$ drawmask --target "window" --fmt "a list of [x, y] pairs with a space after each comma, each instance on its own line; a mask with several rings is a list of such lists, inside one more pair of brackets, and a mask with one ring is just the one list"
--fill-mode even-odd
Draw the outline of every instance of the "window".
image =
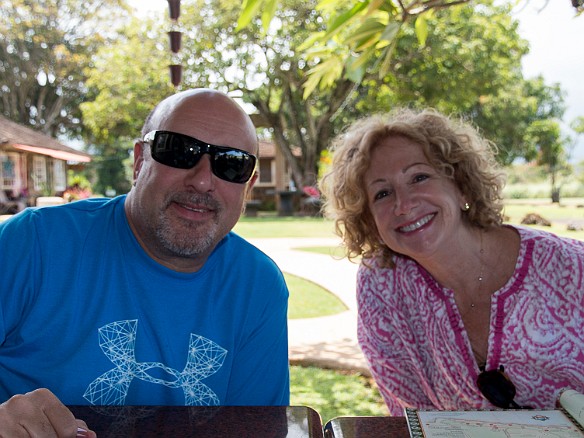
[[273, 182], [272, 159], [264, 159], [260, 158], [259, 163], [259, 172], [260, 170], [259, 179], [259, 183], [268, 183], [268, 184]]
[[46, 191], [47, 187], [47, 173], [46, 162], [45, 157], [34, 155], [32, 163], [32, 177], [34, 184], [34, 191]]
[[20, 186], [20, 175], [18, 171], [19, 165], [19, 158], [20, 158], [18, 154], [9, 153], [7, 154], [0, 154], [0, 188], [4, 190], [17, 190]]
[[64, 191], [66, 188], [67, 182], [65, 161], [59, 160], [54, 160], [53, 165], [53, 171], [54, 191], [59, 192]]

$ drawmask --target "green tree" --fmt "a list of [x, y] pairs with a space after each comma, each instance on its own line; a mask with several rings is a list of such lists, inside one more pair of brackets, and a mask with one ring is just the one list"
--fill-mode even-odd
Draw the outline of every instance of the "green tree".
[[132, 19], [125, 28], [120, 30], [118, 37], [113, 44], [103, 46], [95, 53], [93, 65], [86, 70], [88, 94], [85, 102], [80, 105], [85, 127], [85, 137], [90, 151], [94, 154], [95, 158], [90, 168], [96, 173], [97, 179], [94, 190], [101, 193], [113, 188], [117, 193], [124, 193], [129, 190], [132, 176], [131, 169], [132, 165], [131, 154], [135, 139], [139, 137], [142, 126], [148, 114], [157, 102], [174, 92], [168, 78], [168, 69], [166, 60], [169, 52], [167, 46], [162, 46], [163, 30], [160, 26], [149, 20]]
[[[311, 94], [317, 87], [326, 88], [343, 76], [358, 84], [372, 68], [383, 78], [390, 70], [390, 64], [395, 46], [405, 25], [413, 24], [420, 46], [424, 45], [429, 33], [429, 27], [426, 19], [435, 11], [468, 3], [470, 0], [414, 0], [406, 3], [399, 0], [362, 0], [357, 2], [348, 0], [320, 0], [316, 8], [327, 18], [324, 29], [314, 33], [303, 47], [309, 55], [320, 61], [310, 72], [310, 78], [305, 84], [305, 97]], [[241, 14], [238, 21], [238, 30], [248, 26], [261, 10], [261, 24], [266, 30], [278, 12], [278, 2], [274, 0], [244, 0]]]
[[81, 125], [79, 106], [86, 92], [84, 68], [91, 64], [92, 56], [98, 47], [116, 36], [115, 29], [127, 10], [124, 0], [88, 0], [81, 2], [74, 0], [4, 0], [0, 9], [0, 113], [12, 120], [42, 131], [50, 135], [67, 134], [72, 137], [79, 132]]
[[579, 134], [584, 134], [584, 116], [579, 116], [571, 122], [570, 127], [571, 125], [572, 130]]
[[[446, 112], [456, 112], [483, 122], [485, 131], [493, 120], [505, 121], [503, 109], [515, 114], [515, 107], [528, 106], [516, 121], [526, 128], [533, 119], [522, 120], [539, 110], [539, 101], [525, 94], [529, 88], [521, 75], [520, 60], [526, 50], [526, 43], [517, 36], [517, 24], [509, 17], [509, 7], [486, 4], [478, 8], [446, 9], [427, 21], [435, 30], [423, 48], [419, 48], [413, 23], [404, 26], [402, 39], [396, 45], [390, 73], [381, 80], [373, 73], [367, 75], [359, 85], [346, 78], [333, 79], [329, 87], [316, 89], [308, 98], [303, 87], [318, 61], [299, 50], [310, 35], [323, 29], [326, 21], [312, 3], [298, 0], [287, 2], [287, 8], [279, 10], [268, 33], [262, 33], [256, 22], [238, 32], [233, 31], [239, 12], [236, 0], [222, 0], [211, 2], [182, 0], [181, 26], [184, 30], [181, 56], [184, 69], [182, 87], [209, 86], [227, 91], [253, 105], [257, 113], [255, 118], [282, 151], [289, 163], [297, 186], [313, 184], [317, 176], [319, 159], [333, 135], [357, 117], [379, 111], [386, 111], [395, 105], [434, 106]], [[90, 103], [83, 105], [84, 117], [98, 143], [116, 147], [113, 139], [138, 130], [143, 116], [140, 105], [152, 106], [167, 90], [167, 70], [164, 58], [168, 56], [167, 40], [158, 23], [134, 24], [125, 37], [101, 53], [92, 76]], [[513, 152], [514, 148], [524, 147], [525, 142], [516, 143], [514, 138], [505, 140], [510, 146], [509, 157], [522, 156], [522, 152]], [[510, 126], [498, 134], [514, 133]]]
[[[276, 11], [270, 30], [262, 34], [258, 23], [253, 22], [236, 34], [232, 30], [238, 13], [233, 1], [224, 0], [212, 4], [200, 2], [185, 3], [187, 39], [184, 56], [188, 61], [186, 85], [202, 83], [219, 85], [230, 91], [238, 91], [244, 100], [253, 104], [291, 166], [297, 185], [311, 184], [316, 177], [318, 159], [330, 140], [343, 126], [364, 114], [387, 110], [396, 105], [434, 106], [446, 112], [457, 112], [472, 118], [480, 102], [503, 94], [510, 84], [522, 83], [521, 58], [527, 51], [527, 43], [517, 35], [517, 23], [511, 19], [509, 6], [494, 6], [490, 1], [480, 7], [448, 8], [436, 13], [425, 21], [434, 31], [420, 48], [415, 23], [406, 22], [401, 29], [401, 38], [395, 42], [394, 55], [390, 64], [390, 72], [380, 79], [372, 67], [374, 55], [363, 69], [366, 73], [358, 84], [343, 75], [332, 75], [326, 87], [316, 87], [308, 97], [304, 88], [319, 60], [314, 51], [307, 54], [300, 49], [310, 41], [310, 36], [323, 31], [327, 18], [309, 2], [288, 2]], [[301, 161], [294, 153], [296, 147], [302, 151]], [[343, 63], [337, 63], [337, 69], [343, 70]]]
[[510, 5], [495, 5], [485, 2], [480, 8], [467, 6], [461, 8], [442, 10], [427, 19], [427, 23], [433, 30], [423, 47], [417, 47], [417, 37], [413, 26], [404, 26], [392, 59], [390, 72], [381, 80], [372, 75], [363, 80], [353, 110], [349, 104], [344, 112], [353, 112], [352, 118], [363, 112], [368, 113], [383, 111], [398, 105], [422, 107], [433, 107], [445, 113], [458, 115], [470, 120], [480, 128], [483, 134], [499, 146], [498, 158], [502, 164], [511, 164], [516, 158], [535, 159], [538, 150], [526, 138], [526, 131], [533, 121], [551, 118], [561, 118], [565, 110], [562, 92], [558, 85], [547, 86], [541, 78], [526, 80], [522, 76], [521, 59], [528, 51], [528, 43], [517, 35], [518, 24], [512, 17]]
[[562, 137], [560, 126], [556, 120], [549, 119], [534, 121], [528, 128], [526, 138], [536, 146], [538, 154], [537, 159], [537, 163], [545, 168], [550, 178], [551, 188], [551, 200], [556, 203], [560, 202], [560, 191], [561, 185], [559, 181], [559, 177], [569, 175], [571, 170], [568, 161], [565, 147], [571, 140], [566, 137]]
[[[329, 16], [325, 30], [314, 34], [303, 48], [308, 51], [316, 51], [320, 62], [310, 73], [311, 78], [305, 85], [307, 96], [318, 86], [327, 87], [335, 79], [343, 75], [357, 82], [364, 78], [364, 66], [372, 59], [378, 59], [374, 66], [382, 79], [390, 70], [390, 65], [395, 45], [405, 24], [413, 23], [420, 46], [424, 46], [426, 39], [435, 32], [428, 20], [435, 12], [448, 8], [456, 9], [460, 5], [472, 3], [468, 0], [413, 0], [406, 2], [399, 0], [319, 0], [317, 8]], [[238, 29], [244, 28], [256, 19], [265, 29], [269, 27], [282, 2], [277, 0], [244, 0], [242, 10], [238, 22]], [[583, 0], [570, 0], [578, 16], [584, 11]], [[480, 8], [481, 4], [475, 4], [475, 8]], [[517, 3], [509, 1], [509, 5]]]
[[488, 96], [482, 96], [470, 113], [475, 123], [482, 128], [483, 134], [497, 144], [499, 152], [498, 159], [501, 163], [507, 165], [519, 158], [531, 161], [537, 158], [539, 150], [530, 133], [534, 131], [533, 124], [539, 122], [560, 120], [565, 112], [564, 94], [558, 84], [547, 86], [541, 76], [533, 79], [511, 81], [496, 94]]
[[277, 146], [282, 152], [290, 166], [294, 182], [298, 187], [315, 184], [320, 153], [327, 147], [331, 136], [335, 131], [334, 116], [353, 89], [354, 84], [346, 79], [340, 79], [325, 90], [314, 93], [309, 99], [303, 99], [303, 86], [314, 63], [299, 55], [298, 48], [312, 32], [322, 31], [322, 18], [314, 8], [316, 3], [312, 1], [292, 0], [286, 3], [286, 8], [277, 12], [273, 27], [268, 34], [262, 34], [257, 26], [253, 25], [240, 32], [234, 31], [239, 11], [239, 3], [234, 0], [223, 0], [212, 2], [199, 0], [191, 2], [183, 2], [184, 14], [183, 26], [187, 31], [184, 36], [184, 46], [181, 52], [186, 65], [183, 82], [184, 86], [212, 86], [232, 93], [253, 106], [257, 112], [256, 124], [265, 127]]

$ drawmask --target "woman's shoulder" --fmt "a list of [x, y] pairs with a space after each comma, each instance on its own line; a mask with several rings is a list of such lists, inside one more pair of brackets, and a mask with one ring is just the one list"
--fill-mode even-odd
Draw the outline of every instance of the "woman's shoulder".
[[358, 278], [360, 282], [403, 283], [413, 283], [423, 280], [423, 269], [411, 258], [399, 255], [393, 255], [393, 267], [387, 267], [381, 258], [373, 258], [362, 261], [358, 269]]
[[550, 251], [555, 251], [584, 254], [584, 241], [563, 236], [559, 236], [551, 232], [522, 226], [508, 226], [514, 229], [519, 233], [521, 239], [522, 245], [532, 245], [540, 249], [544, 249]]

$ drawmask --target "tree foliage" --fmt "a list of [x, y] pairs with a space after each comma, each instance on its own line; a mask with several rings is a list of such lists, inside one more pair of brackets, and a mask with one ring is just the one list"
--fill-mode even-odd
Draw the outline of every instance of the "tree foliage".
[[[516, 22], [511, 19], [509, 7], [486, 2], [479, 7], [445, 8], [425, 17], [425, 24], [434, 30], [426, 36], [423, 47], [419, 43], [419, 24], [407, 20], [401, 25], [399, 37], [395, 39], [388, 73], [379, 79], [373, 60], [383, 58], [384, 48], [376, 48], [367, 62], [362, 65], [363, 75], [357, 83], [344, 74], [345, 64], [324, 56], [334, 73], [329, 74], [326, 87], [315, 87], [309, 96], [304, 92], [314, 70], [320, 63], [315, 50], [308, 52], [301, 50], [314, 41], [314, 36], [326, 31], [330, 19], [316, 3], [289, 1], [275, 12], [268, 31], [262, 30], [260, 23], [253, 20], [238, 32], [234, 32], [234, 25], [239, 15], [234, 1], [224, 0], [210, 4], [202, 1], [184, 2], [186, 35], [183, 55], [186, 63], [184, 86], [206, 84], [239, 93], [243, 100], [253, 104], [264, 124], [290, 164], [296, 184], [307, 185], [315, 181], [320, 154], [343, 126], [362, 115], [387, 110], [396, 105], [432, 106], [448, 113], [454, 112], [477, 121], [488, 132], [490, 122], [522, 106], [527, 108], [520, 116], [533, 118], [541, 103], [536, 96], [530, 96], [521, 72], [521, 58], [527, 51], [527, 43], [518, 36]], [[489, 130], [488, 135], [507, 145], [502, 161], [509, 162], [523, 153], [525, 130], [511, 139], [504, 135], [513, 133], [510, 123], [503, 130]], [[525, 129], [531, 121], [521, 119]]]
[[113, 189], [118, 193], [124, 193], [128, 190], [131, 179], [131, 154], [134, 144], [133, 140], [140, 137], [141, 128], [148, 114], [157, 103], [174, 92], [168, 78], [168, 69], [167, 65], [168, 49], [163, 40], [163, 29], [152, 21], [132, 19], [119, 33], [114, 43], [102, 47], [95, 53], [92, 67], [87, 69], [87, 98], [80, 106], [84, 123], [86, 143], [95, 157], [91, 167], [98, 176], [95, 191], [102, 193], [109, 189]]
[[[413, 24], [419, 46], [423, 47], [431, 29], [427, 20], [435, 11], [465, 4], [471, 0], [414, 0], [406, 3], [400, 0], [362, 0], [357, 2], [349, 0], [319, 0], [317, 7], [323, 17], [327, 17], [325, 26], [323, 30], [313, 34], [301, 48], [311, 58], [318, 62], [310, 71], [310, 78], [304, 85], [304, 97], [310, 96], [317, 88], [324, 89], [343, 76], [358, 84], [369, 73], [376, 71], [380, 79], [388, 74], [396, 44], [405, 25]], [[238, 30], [248, 27], [261, 9], [261, 24], [266, 30], [278, 9], [276, 0], [244, 0], [243, 7], [238, 23]]]
[[[508, 6], [486, 1], [477, 6], [438, 7], [441, 1], [423, 4], [437, 6], [425, 12], [411, 10], [401, 22], [392, 42], [392, 57], [385, 58], [387, 45], [369, 45], [371, 55], [348, 68], [346, 63], [356, 62], [359, 45], [340, 43], [351, 34], [343, 25], [349, 22], [363, 31], [356, 9], [338, 23], [339, 31], [331, 37], [336, 40], [325, 47], [316, 37], [330, 33], [330, 22], [337, 15], [316, 1], [290, 0], [282, 7], [269, 11], [270, 25], [266, 30], [256, 19], [236, 33], [240, 9], [237, 0], [183, 0], [180, 24], [183, 34], [183, 47], [178, 55], [171, 55], [168, 46], [168, 22], [136, 19], [122, 29], [116, 28], [115, 39], [100, 45], [112, 34], [95, 28], [80, 58], [70, 51], [62, 55], [71, 71], [54, 77], [56, 86], [72, 76], [77, 88], [68, 108], [59, 112], [60, 116], [70, 119], [75, 129], [82, 124], [84, 137], [96, 157], [96, 171], [101, 177], [97, 192], [112, 187], [121, 193], [128, 185], [126, 160], [147, 114], [156, 103], [173, 92], [168, 80], [168, 63], [178, 60], [184, 67], [181, 87], [213, 87], [230, 93], [251, 106], [256, 121], [281, 150], [290, 166], [296, 186], [313, 185], [317, 176], [319, 159], [334, 135], [350, 122], [363, 115], [387, 110], [396, 105], [432, 106], [448, 113], [455, 113], [474, 120], [490, 138], [503, 146], [502, 162], [510, 162], [517, 157], [535, 157], [538, 152], [526, 139], [528, 127], [535, 121], [564, 114], [559, 87], [548, 87], [540, 80], [525, 81], [521, 74], [521, 57], [526, 53], [527, 45], [517, 34], [517, 23], [511, 19]], [[310, 96], [306, 94], [307, 86], [324, 59], [329, 62], [321, 77], [325, 82], [312, 83]], [[381, 1], [370, 3], [372, 17], [388, 12]], [[380, 77], [378, 59], [388, 59], [387, 73]], [[28, 104], [28, 117], [36, 117], [38, 104]], [[348, 3], [340, 2], [338, 10], [342, 12]], [[36, 79], [40, 67], [33, 68]]]
[[[435, 12], [469, 3], [480, 9], [481, 3], [464, 0], [413, 0], [406, 2], [399, 0], [320, 0], [316, 8], [329, 16], [324, 30], [313, 35], [304, 47], [307, 52], [320, 59], [320, 63], [315, 66], [310, 73], [310, 80], [305, 83], [305, 95], [310, 95], [317, 86], [326, 87], [342, 74], [358, 83], [364, 78], [366, 66], [372, 59], [376, 59], [375, 67], [381, 79], [389, 72], [391, 60], [396, 43], [405, 24], [413, 23], [419, 44], [423, 47], [427, 38], [435, 31], [428, 22]], [[285, 8], [284, 2], [276, 0], [244, 0], [242, 11], [239, 17], [237, 30], [243, 29], [255, 20], [260, 23], [263, 29], [268, 29], [279, 8]], [[571, 0], [577, 16], [584, 10], [582, 0]]]
[[584, 134], [584, 116], [580, 116], [571, 122], [571, 127], [576, 133], [580, 134]]
[[35, 1], [21, 0], [4, 0], [0, 9], [0, 112], [5, 116], [19, 123], [35, 128], [53, 136], [64, 133], [73, 134], [78, 132], [81, 127], [79, 105], [83, 100], [85, 91], [85, 68], [91, 64], [92, 55], [97, 49], [115, 36], [115, 29], [119, 20], [115, 17], [123, 17], [127, 8], [123, 0], [39, 0]]
[[568, 163], [566, 150], [565, 146], [570, 142], [570, 139], [562, 136], [560, 126], [556, 120], [550, 119], [534, 121], [529, 127], [527, 131], [527, 137], [537, 148], [538, 153], [537, 160], [537, 164], [545, 168], [547, 173], [550, 177], [551, 191], [551, 196], [552, 202], [560, 202], [560, 187], [559, 180], [560, 176], [565, 176], [569, 174], [571, 170]]
[[262, 33], [259, 26], [253, 25], [239, 32], [234, 31], [239, 13], [238, 2], [234, 0], [223, 0], [211, 2], [197, 1], [183, 2], [184, 14], [183, 26], [188, 30], [184, 36], [185, 44], [181, 52], [185, 60], [184, 86], [210, 86], [234, 93], [257, 110], [256, 124], [267, 128], [271, 137], [282, 152], [290, 166], [295, 183], [299, 186], [315, 184], [317, 174], [317, 166], [321, 151], [325, 149], [334, 130], [333, 116], [339, 109], [353, 89], [353, 83], [346, 79], [339, 79], [327, 89], [315, 94], [308, 99], [303, 99], [303, 85], [307, 79], [308, 71], [315, 65], [300, 55], [298, 48], [311, 35], [322, 30], [323, 19], [315, 9], [315, 1], [292, 0], [276, 13], [273, 26], [267, 34]]

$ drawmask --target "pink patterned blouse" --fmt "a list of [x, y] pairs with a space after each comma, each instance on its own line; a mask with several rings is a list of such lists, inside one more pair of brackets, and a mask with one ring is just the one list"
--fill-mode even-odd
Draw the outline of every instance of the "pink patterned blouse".
[[[404, 415], [403, 407], [430, 408], [442, 410], [487, 409], [495, 408], [479, 392], [475, 381], [480, 371], [476, 362], [451, 290], [443, 288], [419, 265], [409, 258], [397, 257], [395, 269], [360, 266], [358, 277], [358, 300], [359, 312], [358, 331], [359, 343], [369, 363], [373, 375], [392, 415]], [[537, 408], [554, 408], [558, 393], [566, 386], [584, 392], [584, 242], [560, 238], [551, 234], [525, 228], [516, 228], [522, 239], [515, 272], [505, 286], [495, 293], [492, 299], [487, 370], [498, 369], [501, 364], [517, 389], [515, 400], [519, 405]]]

